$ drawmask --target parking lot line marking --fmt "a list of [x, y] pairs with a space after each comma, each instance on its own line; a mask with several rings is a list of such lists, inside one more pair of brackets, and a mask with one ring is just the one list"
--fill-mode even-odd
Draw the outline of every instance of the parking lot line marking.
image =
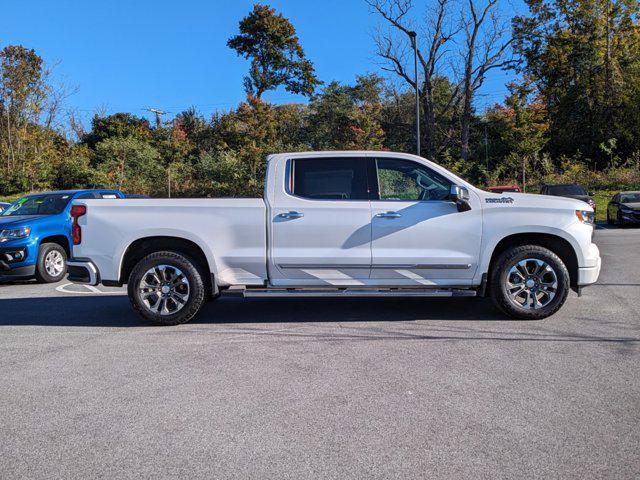
[[122, 295], [123, 293], [119, 291], [109, 292], [104, 292], [93, 286], [87, 285], [82, 285], [88, 290], [69, 290], [66, 288], [75, 284], [71, 283], [67, 283], [54, 288], [58, 292], [68, 294], [93, 295], [97, 294], [104, 295]]

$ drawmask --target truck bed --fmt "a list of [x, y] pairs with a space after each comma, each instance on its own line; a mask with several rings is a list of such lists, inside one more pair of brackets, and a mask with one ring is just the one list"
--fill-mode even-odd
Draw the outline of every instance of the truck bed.
[[235, 284], [262, 285], [267, 276], [266, 265], [266, 208], [263, 199], [152, 199], [82, 200], [75, 203], [87, 205], [87, 212], [78, 222], [82, 229], [82, 244], [74, 246], [74, 258], [91, 258], [98, 268], [103, 280], [118, 281], [121, 262], [127, 248], [138, 238], [167, 236], [183, 238], [208, 247], [203, 249], [211, 267], [217, 274], [217, 280], [220, 286]]

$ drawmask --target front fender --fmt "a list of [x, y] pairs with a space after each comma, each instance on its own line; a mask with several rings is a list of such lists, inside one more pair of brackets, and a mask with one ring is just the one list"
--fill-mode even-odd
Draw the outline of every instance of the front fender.
[[579, 267], [586, 266], [585, 250], [586, 246], [582, 247], [586, 243], [591, 243], [590, 238], [586, 241], [584, 233], [584, 225], [578, 222], [574, 222], [567, 228], [558, 228], [550, 226], [536, 225], [519, 225], [501, 229], [500, 231], [493, 234], [487, 234], [483, 235], [483, 243], [481, 247], [481, 259], [475, 280], [481, 281], [482, 275], [488, 272], [492, 256], [498, 244], [503, 240], [511, 236], [521, 234], [543, 234], [555, 236], [561, 238], [569, 243], [574, 250]]

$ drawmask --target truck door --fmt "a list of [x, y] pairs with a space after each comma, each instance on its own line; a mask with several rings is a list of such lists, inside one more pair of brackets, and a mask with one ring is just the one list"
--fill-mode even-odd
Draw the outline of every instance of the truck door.
[[367, 173], [367, 158], [346, 156], [342, 158], [312, 157], [294, 158], [286, 161], [284, 186], [275, 186], [276, 195], [269, 211], [270, 223], [269, 275], [272, 284], [277, 286], [294, 285], [330, 286], [343, 285], [360, 285], [369, 278], [371, 263], [371, 211]]
[[469, 285], [477, 268], [482, 229], [482, 214], [478, 198], [472, 193], [471, 211], [459, 212], [455, 203], [449, 200], [451, 181], [425, 165], [411, 160], [387, 158], [372, 159], [377, 175], [372, 175], [377, 183], [372, 200], [372, 264], [371, 279], [394, 285]]

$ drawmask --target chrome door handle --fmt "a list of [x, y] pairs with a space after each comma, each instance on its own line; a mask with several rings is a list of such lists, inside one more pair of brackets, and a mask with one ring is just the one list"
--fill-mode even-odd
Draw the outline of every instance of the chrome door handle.
[[400, 213], [389, 211], [390, 212], [379, 213], [375, 215], [375, 217], [380, 218], [400, 218], [402, 215]]
[[299, 212], [293, 211], [288, 211], [290, 212], [280, 213], [277, 217], [291, 219], [300, 218], [304, 216], [304, 214]]

